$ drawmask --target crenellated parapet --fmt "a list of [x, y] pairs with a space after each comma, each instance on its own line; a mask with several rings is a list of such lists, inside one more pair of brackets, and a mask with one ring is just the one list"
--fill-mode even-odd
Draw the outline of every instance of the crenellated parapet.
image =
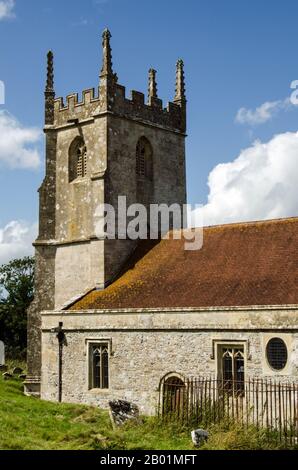
[[154, 125], [165, 127], [178, 132], [185, 132], [183, 125], [183, 114], [180, 106], [170, 101], [165, 109], [162, 100], [155, 96], [151, 96], [147, 104], [145, 101], [145, 95], [142, 93], [135, 90], [131, 91], [131, 97], [129, 100], [125, 95], [125, 87], [118, 85], [116, 87], [115, 100], [113, 108], [113, 112], [118, 115], [131, 119], [139, 120]]
[[80, 98], [78, 93], [74, 93], [67, 96], [65, 100], [62, 97], [55, 99], [54, 106], [54, 124], [56, 127], [68, 125], [75, 120], [82, 121], [87, 120], [100, 113], [101, 110], [99, 94], [99, 91], [92, 88], [83, 91]]
[[[177, 64], [176, 75], [176, 92], [174, 102], [169, 102], [167, 107], [163, 107], [163, 102], [158, 96], [157, 89], [156, 72], [152, 67], [149, 71], [148, 98], [146, 102], [144, 93], [133, 90], [130, 98], [126, 98], [126, 91], [125, 87], [119, 84], [117, 75], [113, 72], [112, 53], [110, 42], [111, 36], [110, 32], [106, 29], [103, 34], [103, 62], [100, 74], [100, 83], [97, 89], [92, 88], [83, 91], [81, 97], [76, 93], [68, 95], [65, 100], [61, 98], [54, 99], [53, 95], [50, 96], [53, 100], [53, 112], [54, 116], [53, 123], [54, 127], [66, 126], [96, 118], [107, 113], [110, 113], [123, 118], [142, 121], [142, 122], [152, 126], [161, 126], [173, 131], [182, 133], [186, 133], [186, 104], [183, 63], [180, 59]], [[52, 67], [50, 62], [50, 72], [53, 72]]]
[[65, 100], [61, 97], [54, 100], [54, 126], [61, 126], [70, 124], [75, 120], [83, 121], [94, 118], [99, 115], [107, 112], [129, 119], [140, 120], [151, 125], [163, 126], [175, 131], [181, 132], [185, 132], [183, 125], [183, 115], [182, 108], [177, 104], [170, 101], [165, 109], [162, 100], [156, 97], [151, 97], [149, 103], [145, 103], [145, 97], [144, 93], [132, 90], [130, 100], [126, 96], [126, 90], [124, 86], [117, 84], [113, 98], [112, 106], [107, 110], [103, 107], [99, 88], [98, 93], [93, 89], [84, 90], [80, 99], [77, 93], [68, 95]]

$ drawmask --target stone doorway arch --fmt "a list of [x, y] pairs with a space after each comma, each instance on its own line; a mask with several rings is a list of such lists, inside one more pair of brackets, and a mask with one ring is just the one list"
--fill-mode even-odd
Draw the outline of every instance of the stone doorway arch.
[[162, 410], [162, 414], [166, 414], [173, 413], [179, 415], [183, 415], [184, 408], [187, 397], [187, 393], [185, 379], [175, 374], [169, 375], [163, 378], [161, 382]]

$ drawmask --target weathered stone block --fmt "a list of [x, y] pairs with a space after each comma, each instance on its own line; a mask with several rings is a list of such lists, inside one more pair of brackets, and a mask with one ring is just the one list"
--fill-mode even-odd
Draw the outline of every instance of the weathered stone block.
[[110, 413], [111, 419], [114, 427], [116, 426], [120, 426], [131, 420], [138, 421], [139, 419], [139, 410], [137, 406], [133, 404], [123, 400], [109, 401]]

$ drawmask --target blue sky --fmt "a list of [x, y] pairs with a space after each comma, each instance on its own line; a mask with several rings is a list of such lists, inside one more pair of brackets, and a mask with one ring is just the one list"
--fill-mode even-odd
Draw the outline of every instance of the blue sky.
[[[112, 32], [113, 62], [121, 84], [127, 86], [127, 93], [132, 89], [147, 92], [147, 71], [152, 65], [158, 72], [158, 91], [165, 103], [174, 97], [175, 63], [180, 56], [185, 60], [188, 106], [187, 167], [189, 203], [206, 204], [207, 198], [223, 190], [223, 199], [231, 195], [222, 184], [222, 178], [228, 178], [230, 187], [233, 180], [231, 173], [238, 172], [236, 187], [245, 186], [239, 178], [239, 164], [222, 167], [217, 165], [234, 162], [244, 152], [245, 158], [260, 158], [254, 163], [257, 178], [259, 174], [257, 163], [280, 150], [279, 160], [286, 162], [285, 153], [290, 145], [291, 160], [286, 167], [297, 173], [298, 163], [295, 156], [298, 108], [284, 101], [291, 96], [290, 83], [298, 78], [297, 31], [298, 3], [294, 0], [275, 1], [245, 0], [153, 0], [147, 1], [125, 0], [0, 0], [0, 39], [2, 46], [0, 61], [0, 78], [6, 85], [6, 102], [0, 108], [0, 112], [10, 113], [21, 128], [32, 132], [32, 142], [25, 142], [24, 147], [39, 151], [41, 162], [39, 167], [34, 159], [26, 168], [11, 156], [9, 161], [0, 153], [0, 247], [4, 228], [12, 221], [23, 221], [30, 225], [36, 222], [38, 210], [37, 190], [43, 178], [43, 143], [36, 133], [43, 125], [43, 94], [45, 79], [45, 58], [47, 50], [52, 48], [55, 54], [55, 83], [57, 97], [97, 85], [101, 59], [101, 32], [107, 25]], [[297, 180], [290, 179], [291, 202], [279, 210], [248, 211], [247, 218], [266, 218], [271, 214], [279, 216], [298, 215], [292, 188]], [[287, 191], [287, 175], [279, 182], [278, 170], [274, 164], [275, 176], [266, 194], [257, 194], [261, 181], [254, 192], [255, 198], [270, 198], [274, 194], [278, 204], [282, 204], [275, 192], [284, 185], [279, 197], [284, 198]], [[257, 139], [270, 146], [254, 148], [252, 157], [246, 157], [245, 149], [249, 149]], [[291, 143], [282, 139], [286, 132], [294, 134]], [[266, 115], [266, 107], [254, 112], [266, 102], [272, 103]], [[241, 119], [235, 120], [240, 108], [244, 108]], [[1, 4], [11, 7], [7, 11], [1, 10]], [[254, 157], [263, 149], [265, 157]], [[218, 207], [211, 210], [221, 212], [225, 208]], [[238, 193], [239, 199], [244, 199], [248, 196]], [[240, 205], [235, 217], [243, 212]], [[227, 213], [226, 221], [233, 220]], [[277, 134], [282, 140], [273, 140]], [[266, 180], [270, 179], [266, 168]], [[253, 180], [253, 171], [248, 178]], [[208, 188], [208, 177], [212, 187]], [[1, 141], [5, 136], [0, 134]]]

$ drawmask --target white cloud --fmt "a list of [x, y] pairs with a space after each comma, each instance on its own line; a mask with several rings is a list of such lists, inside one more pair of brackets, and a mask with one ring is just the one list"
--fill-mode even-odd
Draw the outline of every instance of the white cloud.
[[76, 27], [81, 26], [88, 26], [90, 24], [89, 20], [85, 18], [81, 18], [80, 20], [72, 22], [72, 26]]
[[25, 256], [33, 255], [33, 251], [32, 242], [36, 239], [37, 233], [37, 223], [31, 224], [21, 221], [12, 221], [3, 228], [0, 228], [0, 265], [4, 264], [15, 258], [21, 258]]
[[6, 19], [7, 18], [11, 18], [15, 16], [13, 11], [15, 6], [15, 0], [0, 0], [0, 20]]
[[197, 225], [203, 216], [204, 226], [234, 222], [259, 220], [289, 217], [298, 215], [298, 199], [297, 195], [298, 181], [298, 133], [288, 133], [277, 135], [265, 144], [257, 140], [251, 147], [241, 151], [240, 155], [232, 162], [216, 166], [210, 174], [208, 180], [209, 190], [208, 203], [200, 209], [193, 211], [192, 226]]
[[40, 163], [40, 157], [39, 152], [36, 146], [40, 141], [42, 134], [40, 130], [36, 128], [27, 128], [21, 125], [14, 116], [13, 116], [4, 110], [0, 112], [0, 165], [1, 163], [12, 168], [37, 169]]
[[235, 121], [240, 124], [247, 124], [253, 126], [266, 123], [270, 120], [281, 111], [289, 109], [291, 105], [291, 102], [289, 98], [284, 99], [286, 100], [281, 100], [270, 102], [266, 102], [261, 105], [254, 110], [248, 109], [244, 107], [238, 110]]

